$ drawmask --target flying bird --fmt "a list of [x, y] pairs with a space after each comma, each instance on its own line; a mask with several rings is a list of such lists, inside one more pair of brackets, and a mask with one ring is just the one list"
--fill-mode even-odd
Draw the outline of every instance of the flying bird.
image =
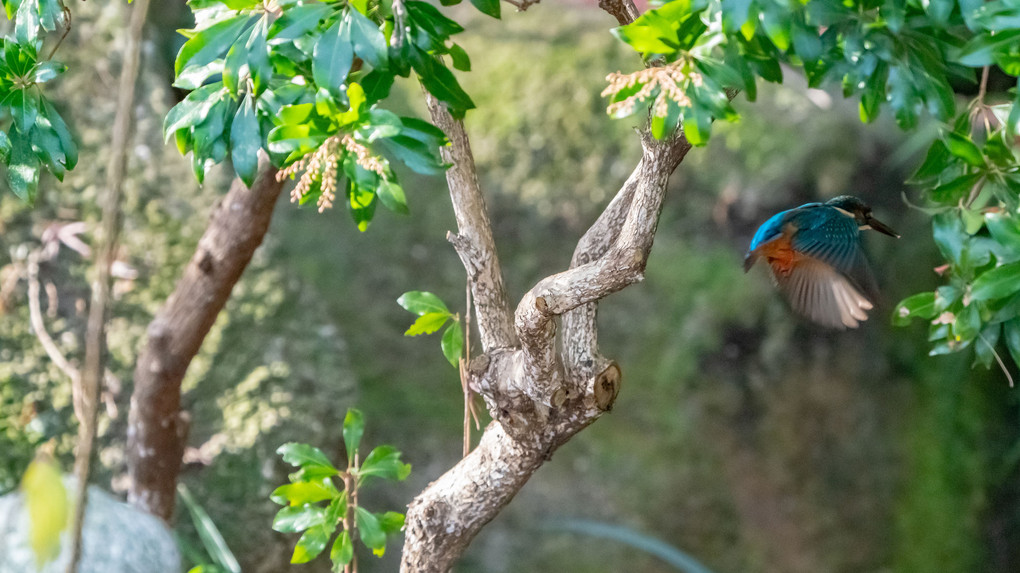
[[873, 308], [878, 298], [878, 288], [864, 255], [859, 231], [871, 229], [899, 239], [898, 233], [873, 217], [871, 208], [857, 197], [844, 195], [822, 203], [809, 203], [778, 213], [766, 221], [755, 233], [745, 258], [745, 273], [761, 258], [767, 262], [774, 282], [796, 312], [821, 325], [834, 328], [855, 328], [868, 318], [867, 312]]

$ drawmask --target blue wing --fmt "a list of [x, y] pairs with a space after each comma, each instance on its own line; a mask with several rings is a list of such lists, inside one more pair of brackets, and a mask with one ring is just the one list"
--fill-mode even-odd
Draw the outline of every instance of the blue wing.
[[856, 288], [873, 301], [877, 300], [878, 294], [877, 285], [863, 252], [858, 224], [855, 219], [830, 206], [821, 205], [816, 208], [806, 209], [797, 214], [792, 221], [797, 230], [792, 237], [792, 245], [795, 250], [827, 264], [846, 277]]

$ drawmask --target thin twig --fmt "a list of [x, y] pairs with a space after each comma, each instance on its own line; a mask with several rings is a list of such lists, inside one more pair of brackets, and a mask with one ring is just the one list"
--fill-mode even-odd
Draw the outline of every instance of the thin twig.
[[87, 503], [89, 477], [97, 432], [98, 406], [104, 372], [106, 325], [110, 295], [111, 270], [116, 254], [121, 215], [120, 205], [127, 161], [137, 79], [139, 74], [142, 36], [150, 0], [136, 0], [132, 8], [118, 91], [117, 112], [113, 123], [110, 157], [106, 172], [106, 191], [102, 199], [102, 217], [97, 249], [96, 270], [86, 336], [85, 365], [82, 374], [82, 405], [83, 415], [79, 428], [75, 467], [75, 472], [78, 479], [71, 556], [67, 572], [76, 573], [82, 552], [82, 531]]
[[40, 285], [38, 275], [41, 250], [37, 249], [28, 254], [26, 264], [26, 277], [28, 285], [28, 297], [30, 320], [33, 329], [44, 350], [52, 363], [60, 369], [71, 380], [72, 388], [72, 402], [74, 411], [79, 423], [83, 423], [80, 371], [69, 362], [50, 335], [46, 327], [41, 308], [40, 293]]
[[53, 57], [71, 30], [71, 19], [72, 17], [70, 9], [61, 2], [62, 14], [64, 16], [63, 23], [63, 27], [64, 29], [62, 34], [51, 50], [47, 58], [48, 60], [53, 58]]
[[998, 353], [992, 345], [988, 341], [982, 333], [978, 333], [979, 338], [989, 349], [991, 351], [1002, 371], [1006, 376], [1009, 382], [1010, 388], [1014, 387], [1014, 381], [1012, 376]]
[[982, 75], [979, 87], [979, 91], [977, 95], [977, 100], [982, 103], [987, 92], [987, 86], [989, 75], [989, 66], [985, 66], [982, 70]]

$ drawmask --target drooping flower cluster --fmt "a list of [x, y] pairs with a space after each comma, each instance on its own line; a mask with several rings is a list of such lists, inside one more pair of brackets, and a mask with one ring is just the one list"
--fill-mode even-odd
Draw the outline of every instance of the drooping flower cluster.
[[665, 117], [668, 111], [668, 102], [672, 101], [682, 108], [691, 106], [691, 101], [684, 89], [690, 86], [701, 87], [703, 80], [701, 74], [695, 71], [684, 72], [684, 68], [691, 68], [690, 63], [684, 58], [668, 64], [649, 68], [628, 74], [623, 74], [618, 72], [609, 74], [606, 79], [610, 83], [600, 95], [612, 97], [639, 84], [640, 89], [626, 98], [611, 103], [607, 108], [607, 113], [618, 117], [630, 115], [638, 103], [646, 101], [655, 94], [651, 112], [656, 116]]
[[320, 184], [321, 193], [317, 201], [317, 206], [320, 213], [332, 207], [336, 197], [337, 176], [340, 163], [348, 153], [352, 155], [357, 165], [386, 179], [386, 167], [384, 161], [373, 155], [368, 148], [358, 142], [349, 134], [337, 134], [325, 140], [318, 149], [295, 162], [278, 173], [277, 180], [281, 181], [302, 171], [304, 172], [291, 193], [291, 202], [300, 202], [311, 190], [316, 182]]

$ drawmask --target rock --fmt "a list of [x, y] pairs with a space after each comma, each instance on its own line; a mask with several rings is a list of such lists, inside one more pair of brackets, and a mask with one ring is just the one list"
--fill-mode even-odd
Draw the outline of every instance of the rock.
[[[84, 545], [78, 573], [180, 573], [180, 556], [172, 533], [161, 520], [122, 502], [96, 486], [90, 486], [83, 535]], [[28, 543], [29, 520], [22, 495], [19, 490], [0, 497], [0, 573], [65, 573], [70, 559], [70, 525], [61, 537], [61, 551], [57, 559], [48, 563], [40, 570], [36, 568], [34, 555]], [[75, 479], [64, 478], [69, 493], [75, 491]]]

